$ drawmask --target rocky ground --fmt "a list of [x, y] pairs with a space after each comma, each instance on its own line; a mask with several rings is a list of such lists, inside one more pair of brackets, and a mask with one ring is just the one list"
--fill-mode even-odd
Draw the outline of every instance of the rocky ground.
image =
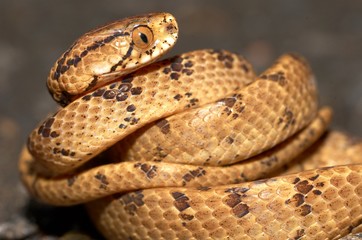
[[[180, 37], [176, 47], [171, 54], [202, 48], [222, 48], [240, 53], [252, 62], [256, 69], [260, 71], [269, 65], [279, 55], [285, 52], [299, 52], [309, 60], [315, 72], [320, 90], [320, 103], [331, 105], [335, 111], [333, 127], [347, 131], [362, 137], [362, 48], [362, 2], [350, 0], [315, 1], [311, 0], [289, 1], [276, 0], [272, 1], [219, 1], [213, 0], [195, 1], [187, 0], [175, 2], [169, 1], [131, 1], [55, 0], [51, 1], [45, 0], [32, 1], [24, 0], [1, 0], [0, 5], [0, 185], [0, 239], [12, 238], [45, 239], [55, 239], [71, 229], [90, 232], [93, 238], [100, 238], [92, 230], [81, 207], [63, 209], [44, 206], [30, 200], [18, 179], [17, 166], [18, 155], [29, 131], [50, 112], [56, 109], [45, 87], [45, 80], [51, 66], [59, 55], [83, 32], [109, 21], [141, 13], [155, 11], [167, 11], [173, 13], [179, 21]], [[81, 237], [76, 233], [69, 233], [65, 238]]]

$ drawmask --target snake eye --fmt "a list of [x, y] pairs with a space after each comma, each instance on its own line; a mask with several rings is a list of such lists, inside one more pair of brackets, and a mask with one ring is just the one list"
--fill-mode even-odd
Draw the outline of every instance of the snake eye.
[[143, 49], [149, 47], [150, 45], [153, 41], [153, 33], [150, 28], [149, 28], [145, 26], [139, 26], [135, 28], [132, 33], [132, 39], [135, 46]]

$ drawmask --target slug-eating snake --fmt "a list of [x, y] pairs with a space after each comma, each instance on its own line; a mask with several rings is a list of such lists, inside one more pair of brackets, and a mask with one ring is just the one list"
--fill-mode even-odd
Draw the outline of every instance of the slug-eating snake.
[[109, 239], [336, 239], [347, 234], [361, 231], [362, 215], [362, 143], [339, 132], [331, 131], [326, 132], [331, 118], [331, 108], [318, 106], [316, 83], [310, 68], [305, 60], [297, 54], [285, 54], [257, 78], [251, 65], [242, 57], [224, 50], [197, 50], [164, 60], [156, 61], [173, 47], [178, 37], [178, 26], [173, 16], [167, 13], [153, 13], [120, 20], [91, 31], [81, 37], [57, 60], [48, 77], [47, 84], [50, 95], [64, 107], [48, 118], [30, 133], [27, 145], [22, 152], [19, 164], [22, 181], [34, 197], [48, 204], [64, 206], [85, 203], [90, 216], [101, 233]]

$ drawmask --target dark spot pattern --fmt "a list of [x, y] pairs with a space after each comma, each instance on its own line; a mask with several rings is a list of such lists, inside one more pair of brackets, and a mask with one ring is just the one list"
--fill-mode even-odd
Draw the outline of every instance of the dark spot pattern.
[[282, 117], [279, 118], [278, 125], [284, 123], [284, 125], [283, 130], [287, 129], [287, 128], [296, 123], [296, 118], [295, 120], [294, 114], [290, 109], [286, 107], [282, 116]]
[[305, 200], [304, 195], [303, 195], [299, 193], [295, 194], [294, 194], [292, 198], [286, 200], [285, 203], [288, 204], [292, 204], [296, 207], [298, 207], [302, 205], [303, 204]]
[[170, 133], [170, 125], [168, 121], [169, 120], [163, 119], [161, 119], [157, 121], [156, 120], [155, 124], [158, 128], [159, 126], [160, 131], [164, 134], [166, 134]]
[[226, 140], [225, 140], [228, 144], [232, 144], [234, 141], [235, 140], [231, 137], [230, 136], [226, 137]]
[[198, 167], [197, 169], [193, 170], [191, 170], [182, 177], [183, 179], [183, 186], [185, 186], [187, 182], [189, 182], [194, 179], [205, 175], [206, 174], [206, 170], [202, 169], [204, 168]]
[[211, 50], [211, 52], [209, 53], [216, 54], [217, 56], [217, 60], [218, 60], [223, 63], [226, 68], [231, 69], [233, 66], [234, 59], [231, 53], [228, 52], [223, 50]]
[[211, 187], [205, 186], [201, 186], [197, 187], [197, 190], [203, 191], [207, 191], [211, 189]]
[[309, 180], [313, 181], [317, 179], [319, 176], [319, 174], [318, 174], [314, 176], [309, 178]]
[[99, 180], [100, 183], [99, 188], [102, 189], [106, 189], [108, 184], [110, 183], [108, 181], [106, 175], [103, 174], [99, 172], [94, 176], [97, 180]]
[[223, 113], [224, 113], [228, 116], [230, 116], [231, 115], [233, 119], [235, 119], [239, 117], [239, 114], [243, 112], [245, 108], [245, 105], [243, 105], [242, 100], [242, 95], [240, 94], [235, 94], [230, 97], [221, 99], [217, 101], [220, 104], [224, 105], [226, 107], [223, 109]]
[[51, 117], [49, 118], [43, 122], [43, 123], [38, 129], [38, 134], [45, 138], [50, 137], [55, 138], [59, 136], [59, 134], [51, 130], [51, 128], [55, 120], [55, 118], [53, 117]]
[[164, 151], [162, 147], [161, 146], [157, 146], [154, 150], [154, 156], [156, 156], [159, 158], [154, 159], [154, 161], [159, 162], [161, 162], [166, 156], [167, 158], [168, 153]]
[[167, 75], [169, 75], [171, 80], [179, 80], [179, 78], [183, 75], [189, 76], [193, 74], [194, 70], [190, 68], [193, 66], [193, 62], [189, 60], [187, 60], [179, 56], [177, 56], [170, 59], [170, 63], [169, 67], [165, 67], [163, 70], [163, 73]]
[[261, 163], [262, 164], [266, 165], [266, 166], [270, 167], [278, 163], [278, 159], [276, 155], [272, 155], [274, 156], [271, 156], [267, 158], [262, 160]]
[[55, 147], [54, 149], [53, 147], [53, 154], [60, 154], [64, 156], [70, 156], [74, 157], [75, 156], [75, 152], [70, 150], [71, 149], [67, 149]]
[[157, 174], [157, 166], [148, 164], [146, 163], [138, 163], [133, 166], [136, 168], [138, 168], [145, 174], [148, 179], [150, 179], [154, 178]]
[[184, 193], [180, 192], [172, 192], [171, 194], [175, 201], [174, 202], [174, 206], [181, 212], [185, 210], [190, 207], [189, 202], [188, 204], [189, 199]]
[[246, 197], [246, 192], [249, 191], [249, 188], [241, 187], [236, 187], [234, 188], [229, 188], [225, 190], [225, 193], [231, 193], [226, 196], [225, 204], [228, 206], [232, 209], [232, 212], [236, 217], [241, 218], [249, 213], [249, 206], [242, 201], [242, 198]]
[[264, 74], [259, 77], [264, 80], [268, 80], [276, 82], [282, 86], [284, 86], [286, 84], [286, 80], [285, 73], [281, 71], [278, 72], [269, 74]]
[[104, 46], [105, 44], [110, 42], [116, 38], [120, 36], [130, 35], [128, 34], [130, 33], [118, 32], [120, 31], [115, 31], [110, 35], [100, 40], [95, 41], [90, 45], [83, 49], [83, 51], [78, 55], [70, 56], [70, 53], [74, 47], [79, 43], [75, 42], [63, 55], [57, 62], [57, 67], [56, 65], [55, 71], [52, 77], [54, 80], [58, 80], [62, 74], [63, 74], [67, 71], [68, 71], [71, 66], [77, 67], [78, 63], [86, 56], [90, 53], [89, 52], [93, 51]]
[[304, 205], [302, 205], [299, 209], [299, 211], [298, 211], [300, 215], [304, 217], [305, 216], [306, 216], [310, 213], [312, 212], [312, 207], [310, 205], [306, 204]]
[[307, 180], [302, 180], [304, 181], [299, 182], [295, 185], [295, 189], [299, 192], [305, 195], [310, 191], [313, 189], [313, 185], [310, 185]]
[[67, 183], [68, 187], [72, 187], [72, 186], [75, 182], [77, 178], [77, 176], [75, 175], [67, 179]]
[[305, 230], [303, 229], [298, 229], [296, 235], [296, 237], [295, 235], [293, 239], [295, 240], [298, 240], [302, 238], [305, 234]]
[[182, 98], [182, 95], [178, 94], [174, 96], [174, 99], [178, 101]]
[[133, 216], [136, 212], [138, 208], [144, 205], [143, 197], [144, 198], [143, 192], [144, 191], [140, 190], [138, 191], [137, 191], [121, 195], [118, 199], [122, 204], [127, 213]]
[[[123, 79], [122, 79], [120, 83], [116, 83], [112, 84], [107, 87], [100, 88], [91, 93], [90, 93], [86, 95], [81, 98], [83, 101], [89, 101], [93, 98], [101, 97], [107, 100], [115, 100], [121, 102], [127, 100], [130, 95], [141, 95], [143, 91], [141, 87], [133, 87], [132, 81], [134, 77], [129, 75]], [[133, 109], [133, 107], [130, 108]]]
[[194, 216], [189, 214], [181, 213], [180, 216], [180, 218], [187, 221], [192, 221], [190, 220], [194, 219]]

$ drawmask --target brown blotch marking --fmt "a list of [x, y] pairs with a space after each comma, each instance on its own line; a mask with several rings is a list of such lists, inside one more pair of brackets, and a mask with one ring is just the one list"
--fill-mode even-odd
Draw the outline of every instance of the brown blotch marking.
[[187, 92], [186, 94], [185, 92], [185, 96], [189, 98], [190, 96], [191, 98], [192, 94], [191, 92]]
[[144, 173], [148, 179], [151, 179], [157, 175], [157, 166], [153, 165], [150, 165], [146, 163], [138, 163], [134, 165], [135, 168], [139, 168]]
[[187, 221], [191, 221], [194, 217], [194, 216], [189, 214], [181, 213], [180, 216], [180, 218]]
[[194, 71], [193, 69], [184, 69], [183, 68], [182, 73], [187, 75], [188, 76], [192, 75]]
[[241, 197], [240, 195], [236, 193], [231, 193], [233, 194], [228, 195], [228, 197], [225, 202], [226, 202], [226, 203], [229, 207], [233, 208], [241, 202]]
[[248, 205], [242, 202], [242, 198], [246, 196], [246, 194], [245, 194], [249, 189], [250, 188], [246, 188], [240, 187], [242, 188], [229, 188], [225, 190], [226, 193], [230, 193], [225, 201], [226, 205], [227, 205], [231, 208], [233, 213], [236, 217], [240, 218], [248, 214], [249, 213], [249, 209]]
[[100, 185], [99, 188], [102, 189], [106, 189], [106, 188], [109, 183], [107, 179], [106, 175], [102, 174], [103, 173], [98, 172], [94, 177], [98, 180], [100, 181]]
[[118, 92], [118, 91], [111, 89], [112, 90], [108, 90], [104, 92], [103, 97], [105, 99], [114, 99], [116, 96]]
[[51, 118], [49, 118], [45, 121], [44, 126], [46, 128], [51, 128], [51, 127], [55, 120], [52, 116]]
[[143, 200], [144, 196], [142, 190], [140, 190], [138, 191], [129, 193], [122, 195], [118, 198], [121, 203], [122, 204], [123, 204], [125, 209], [128, 214], [133, 215], [134, 215], [138, 208], [144, 205], [144, 201]]
[[217, 54], [217, 59], [222, 62], [223, 62], [224, 66], [229, 69], [233, 67], [233, 63], [234, 59], [230, 53], [226, 51], [220, 50], [212, 50], [211, 53], [216, 54]]
[[268, 158], [261, 161], [262, 164], [269, 166], [269, 167], [274, 165], [274, 164], [278, 162], [278, 159], [276, 155], [275, 155], [268, 157]]
[[193, 170], [191, 170], [182, 177], [184, 181], [183, 180], [183, 185], [186, 185], [186, 182], [189, 182], [194, 179], [205, 175], [206, 174], [206, 170], [202, 169], [204, 168], [198, 167], [197, 169]]
[[172, 63], [171, 66], [170, 65], [172, 71], [179, 72], [183, 69], [183, 65], [180, 63]]
[[300, 182], [295, 185], [296, 190], [303, 194], [306, 194], [313, 189], [313, 185], [308, 184], [308, 181], [306, 180], [304, 180]]
[[248, 66], [244, 63], [242, 63], [240, 67], [244, 70], [244, 72], [248, 73], [250, 70]]
[[129, 75], [127, 76], [123, 79], [120, 81], [123, 83], [131, 83], [134, 79], [133, 75]]
[[205, 186], [201, 186], [197, 187], [197, 190], [203, 191], [207, 191], [211, 189], [211, 187]]
[[192, 61], [188, 61], [183, 65], [187, 68], [189, 68], [193, 66], [193, 62]]
[[225, 191], [225, 193], [236, 193], [240, 194], [241, 193], [245, 193], [250, 190], [250, 188], [242, 187], [234, 187], [232, 188], [227, 188]]
[[98, 97], [102, 96], [105, 91], [105, 89], [103, 88], [99, 88], [101, 89], [98, 89], [92, 93], [93, 98], [94, 97]]
[[245, 107], [244, 105], [240, 106], [234, 108], [237, 112], [242, 113], [244, 111]]
[[305, 196], [299, 193], [296, 194], [294, 194], [292, 198], [286, 200], [285, 203], [286, 204], [293, 204], [294, 202], [294, 206], [297, 207], [301, 206], [304, 202], [305, 201], [304, 197]]
[[136, 109], [135, 105], [131, 104], [132, 105], [127, 106], [126, 110], [129, 112], [134, 112]]
[[51, 128], [55, 120], [55, 118], [54, 117], [50, 117], [45, 121], [43, 123], [38, 129], [38, 134], [41, 135], [43, 136], [41, 137], [48, 137], [50, 136], [54, 138], [55, 137], [59, 136], [56, 132], [52, 131], [51, 132]]
[[189, 198], [183, 193], [179, 192], [172, 192], [171, 194], [174, 199], [175, 199], [174, 204], [175, 207], [181, 212], [190, 207], [190, 206], [188, 202]]
[[172, 80], [178, 80], [180, 76], [180, 74], [178, 73], [174, 73], [176, 72], [172, 73], [171, 72], [170, 76]]
[[279, 71], [279, 72], [266, 75], [265, 74], [260, 77], [261, 79], [274, 81], [278, 83], [283, 86], [286, 82], [285, 73], [281, 71]]
[[236, 217], [241, 218], [249, 213], [249, 209], [248, 205], [244, 203], [241, 203], [232, 208], [232, 211]]
[[225, 107], [223, 110], [224, 114], [225, 112], [228, 117], [232, 112], [232, 111], [229, 107]]
[[234, 141], [234, 139], [229, 136], [226, 138], [226, 142], [229, 144], [232, 144]]
[[68, 187], [71, 187], [74, 183], [76, 181], [77, 177], [76, 175], [73, 176], [67, 179], [67, 183]]
[[63, 156], [69, 156], [70, 152], [70, 150], [68, 149], [61, 149], [60, 152]]
[[82, 97], [82, 100], [87, 101], [88, 101], [93, 97], [90, 95], [86, 95]]
[[322, 182], [318, 182], [320, 183], [316, 183], [316, 187], [323, 187], [324, 185], [324, 183]]
[[60, 134], [56, 133], [58, 132], [52, 131], [50, 134], [51, 137], [54, 138], [58, 137]]
[[134, 87], [136, 88], [131, 88], [131, 94], [134, 95], [140, 95], [142, 92], [142, 88], [140, 87]]
[[298, 183], [301, 179], [298, 177], [297, 177], [293, 180], [293, 184], [294, 184]]
[[304, 206], [303, 204], [300, 208], [300, 214], [301, 216], [305, 216], [312, 212], [312, 207], [310, 205], [306, 204]]
[[311, 191], [316, 195], [320, 195], [323, 193], [321, 191], [316, 189], [316, 190]]
[[123, 92], [119, 93], [116, 95], [116, 100], [119, 101], [124, 101], [128, 98], [128, 94]]
[[157, 156], [161, 158], [161, 159], [158, 160], [160, 161], [168, 155], [168, 153], [164, 152], [162, 147], [158, 146], [155, 148], [155, 152]]
[[199, 101], [199, 99], [195, 98], [191, 98], [193, 99], [189, 99], [191, 100], [189, 101], [191, 106], [196, 106]]
[[132, 89], [132, 84], [127, 82], [120, 84], [118, 88], [120, 92], [126, 92], [130, 91], [131, 87]]
[[178, 94], [174, 96], [174, 99], [178, 101], [182, 98], [182, 95]]
[[167, 67], [163, 69], [163, 73], [165, 74], [169, 74], [171, 72], [171, 68]]
[[167, 134], [170, 133], [170, 125], [168, 121], [169, 120], [163, 119], [159, 119], [161, 120], [156, 121], [156, 123], [155, 123], [157, 127], [159, 127], [161, 131], [163, 134]]
[[305, 230], [303, 229], [298, 229], [296, 235], [293, 239], [296, 240], [298, 240], [302, 238], [305, 234]]
[[218, 101], [218, 102], [226, 104], [224, 105], [231, 108], [232, 107], [233, 107], [236, 101], [237, 100], [233, 97], [229, 97], [231, 98], [225, 98]]
[[50, 135], [50, 129], [46, 128], [42, 128], [42, 127], [38, 130], [41, 131], [41, 135], [44, 137], [49, 137]]
[[134, 125], [138, 123], [139, 122], [139, 118], [131, 117], [128, 117], [124, 118], [124, 121], [128, 122], [130, 125]]
[[314, 176], [309, 178], [309, 180], [313, 181], [317, 179], [319, 176], [319, 174], [318, 174]]
[[284, 122], [285, 122], [285, 124], [283, 128], [283, 130], [287, 129], [290, 126], [295, 124], [296, 122], [295, 117], [294, 119], [294, 114], [290, 109], [286, 107], [284, 111], [283, 115], [279, 120], [278, 124], [280, 124]]

